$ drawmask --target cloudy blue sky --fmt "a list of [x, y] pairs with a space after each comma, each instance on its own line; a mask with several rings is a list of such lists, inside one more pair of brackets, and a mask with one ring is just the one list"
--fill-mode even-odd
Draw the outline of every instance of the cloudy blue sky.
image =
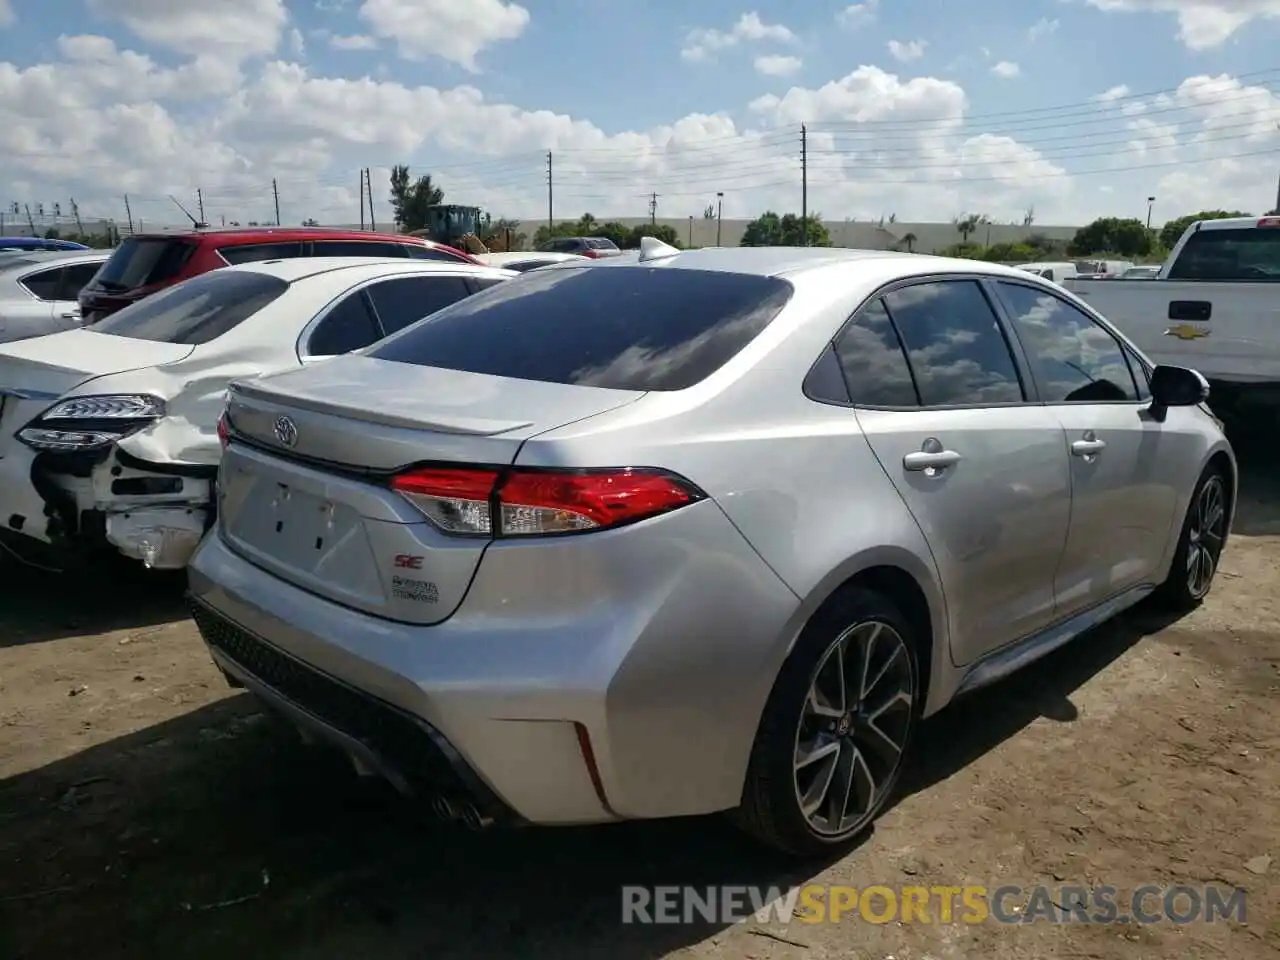
[[1149, 194], [1169, 216], [1205, 206], [1271, 207], [1280, 170], [1280, 0], [988, 0], [981, 9], [931, 0], [792, 3], [728, 0], [524, 0], [227, 0], [188, 5], [169, 0], [0, 0], [0, 200], [48, 206], [75, 196], [84, 214], [121, 217], [124, 193], [142, 217], [173, 219], [169, 192], [187, 202], [199, 187], [211, 215], [244, 220], [270, 216], [273, 178], [281, 190], [283, 219], [356, 220], [358, 170], [370, 166], [383, 220], [386, 168], [401, 161], [436, 177], [452, 197], [523, 219], [546, 217], [545, 157], [552, 152], [558, 215], [639, 216], [657, 191], [660, 215], [686, 217], [724, 191], [727, 216], [798, 207], [800, 124], [809, 130], [811, 207], [831, 217], [947, 220], [965, 210], [1013, 221], [1031, 206], [1040, 222], [1079, 222], [1101, 213], [1144, 215]]

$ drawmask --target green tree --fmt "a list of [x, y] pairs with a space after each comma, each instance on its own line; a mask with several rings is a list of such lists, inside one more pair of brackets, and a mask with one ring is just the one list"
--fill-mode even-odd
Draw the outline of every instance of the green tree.
[[423, 175], [411, 181], [409, 166], [397, 165], [392, 168], [390, 176], [391, 201], [395, 220], [400, 229], [406, 232], [425, 228], [427, 224], [427, 208], [442, 203], [444, 199], [444, 192], [434, 184], [430, 175]]
[[969, 236], [977, 231], [980, 226], [989, 222], [989, 217], [984, 214], [969, 214], [965, 213], [955, 218], [953, 222], [962, 238], [962, 243], [967, 245]]
[[1221, 219], [1250, 216], [1250, 214], [1240, 211], [1212, 210], [1191, 214], [1169, 221], [1159, 231], [1159, 241], [1162, 246], [1171, 249], [1177, 242], [1190, 224], [1197, 221]]
[[1096, 220], [1077, 231], [1076, 235], [1068, 245], [1066, 253], [1070, 256], [1082, 256], [1107, 253], [1114, 253], [1126, 257], [1146, 256], [1151, 251], [1154, 241], [1152, 234], [1139, 219], [1131, 218], [1102, 217]]
[[804, 246], [806, 232], [809, 246], [828, 247], [832, 245], [828, 231], [818, 214], [811, 215], [803, 222], [797, 214], [789, 213], [779, 217], [774, 211], [767, 211], [747, 226], [739, 246]]
[[638, 248], [643, 237], [649, 236], [654, 237], [665, 243], [678, 248], [682, 247], [675, 229], [668, 224], [646, 224], [632, 228], [627, 237], [625, 244], [617, 244], [621, 247], [629, 249]]

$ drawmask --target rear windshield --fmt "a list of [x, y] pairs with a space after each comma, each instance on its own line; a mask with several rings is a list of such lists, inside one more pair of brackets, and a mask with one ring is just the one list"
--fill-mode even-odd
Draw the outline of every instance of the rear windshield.
[[1227, 229], [1202, 229], [1191, 235], [1170, 269], [1168, 277], [1175, 280], [1264, 281], [1280, 279], [1280, 228], [1231, 228]]
[[162, 282], [171, 279], [179, 273], [195, 249], [194, 245], [181, 240], [162, 238], [128, 238], [121, 244], [106, 262], [96, 279], [98, 286], [112, 292], [129, 290]]
[[146, 298], [88, 327], [95, 332], [134, 339], [177, 344], [196, 345], [207, 343], [223, 335], [276, 299], [288, 289], [287, 281], [264, 274], [246, 271], [212, 271]]
[[589, 238], [585, 240], [585, 245], [588, 249], [601, 250], [618, 250], [617, 246], [610, 240], [606, 238]]
[[689, 388], [717, 370], [767, 327], [787, 303], [794, 288], [785, 281], [770, 277], [697, 270], [622, 266], [560, 269], [528, 272], [518, 283], [501, 284], [450, 306], [370, 350], [367, 355], [385, 360], [521, 379], [639, 391], [668, 391]]

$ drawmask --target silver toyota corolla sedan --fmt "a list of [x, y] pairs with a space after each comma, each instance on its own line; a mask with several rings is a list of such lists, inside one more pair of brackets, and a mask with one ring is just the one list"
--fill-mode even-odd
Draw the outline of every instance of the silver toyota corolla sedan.
[[788, 248], [674, 250], [650, 241], [639, 256], [546, 268], [458, 303], [368, 349], [306, 370], [233, 384], [224, 418], [219, 520], [189, 567], [197, 621], [219, 667], [308, 731], [339, 745], [362, 771], [380, 773], [447, 816], [470, 823], [574, 824], [728, 811], [751, 833], [782, 849], [809, 855], [848, 841], [867, 826], [892, 793], [918, 722], [960, 695], [1003, 677], [1151, 594], [1188, 606], [1207, 594], [1231, 523], [1237, 465], [1196, 372], [1153, 365], [1085, 304], [1044, 279], [1000, 265], [892, 253]]

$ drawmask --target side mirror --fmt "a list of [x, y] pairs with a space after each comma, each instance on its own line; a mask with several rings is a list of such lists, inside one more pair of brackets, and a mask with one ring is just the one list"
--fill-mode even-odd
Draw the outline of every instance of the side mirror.
[[1164, 413], [1169, 407], [1195, 406], [1207, 400], [1210, 390], [1207, 380], [1198, 372], [1192, 369], [1169, 365], [1157, 365], [1152, 372], [1150, 380], [1152, 399], [1152, 413], [1159, 419], [1163, 419]]

